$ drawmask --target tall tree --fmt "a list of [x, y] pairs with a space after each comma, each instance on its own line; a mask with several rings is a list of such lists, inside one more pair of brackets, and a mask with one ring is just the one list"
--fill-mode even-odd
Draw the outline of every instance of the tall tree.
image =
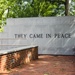
[[68, 16], [69, 14], [69, 0], [65, 0], [65, 16]]

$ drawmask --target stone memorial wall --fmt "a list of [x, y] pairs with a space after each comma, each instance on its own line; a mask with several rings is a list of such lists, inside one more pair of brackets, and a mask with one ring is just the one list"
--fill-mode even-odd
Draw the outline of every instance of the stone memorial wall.
[[0, 50], [2, 50], [15, 47], [26, 46], [33, 45], [37, 45], [38, 47], [39, 54], [47, 54], [62, 55], [75, 55], [75, 17], [71, 16], [67, 17], [41, 17], [25, 18], [13, 18], [7, 19], [7, 24], [4, 28], [4, 32], [0, 33]]

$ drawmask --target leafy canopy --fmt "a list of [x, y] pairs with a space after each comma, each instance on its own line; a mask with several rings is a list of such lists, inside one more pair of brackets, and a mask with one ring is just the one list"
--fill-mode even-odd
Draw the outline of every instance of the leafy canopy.
[[[3, 27], [6, 23], [6, 19], [8, 18], [12, 18], [25, 17], [38, 17], [53, 16], [60, 16], [64, 15], [65, 8], [63, 3], [59, 2], [61, 3], [59, 3], [54, 0], [54, 2], [50, 2], [53, 0], [49, 1], [51, 0], [0, 0], [0, 31], [3, 31]], [[75, 0], [71, 0], [70, 4], [70, 8], [69, 11], [70, 15], [75, 15]], [[64, 0], [60, 0], [64, 2], [66, 1]]]

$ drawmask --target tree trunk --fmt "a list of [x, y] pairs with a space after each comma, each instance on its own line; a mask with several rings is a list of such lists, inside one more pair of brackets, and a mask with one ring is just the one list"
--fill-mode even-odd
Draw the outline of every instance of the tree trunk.
[[65, 16], [69, 16], [69, 0], [65, 0]]

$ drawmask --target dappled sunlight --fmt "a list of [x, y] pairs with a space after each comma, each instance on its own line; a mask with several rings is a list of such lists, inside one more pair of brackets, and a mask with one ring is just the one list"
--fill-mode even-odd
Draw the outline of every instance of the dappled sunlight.
[[71, 29], [75, 24], [75, 19], [73, 19], [73, 21], [70, 27]]
[[31, 69], [30, 71], [29, 69], [29, 73], [31, 70], [32, 72], [36, 72], [36, 70], [35, 69]]
[[50, 38], [50, 39], [46, 44], [45, 46], [49, 45], [57, 39], [53, 37], [54, 38]]
[[75, 70], [74, 64], [75, 66], [75, 59], [74, 61], [75, 57], [73, 56], [56, 56], [44, 55], [40, 55], [37, 61], [34, 61], [27, 65], [28, 66], [24, 66], [21, 68], [17, 70], [19, 71], [15, 72], [9, 74], [12, 75], [18, 74], [22, 75], [20, 74], [27, 75], [43, 75], [47, 74], [51, 75], [49, 74], [56, 75], [54, 74], [58, 75], [62, 75], [61, 74], [63, 71], [66, 75], [67, 72], [67, 75], [69, 75], [69, 71], [70, 73], [70, 75], [73, 73], [75, 74], [74, 70]]
[[30, 61], [31, 60], [27, 57], [25, 60], [26, 63], [29, 63]]
[[35, 67], [29, 67], [29, 69], [33, 69]]
[[[22, 66], [25, 64], [27, 64], [25, 65], [30, 64], [31, 61], [34, 60], [38, 59], [38, 48], [36, 47], [37, 48], [33, 47], [27, 47], [29, 48], [19, 50], [15, 52], [15, 51], [8, 53], [4, 54], [6, 55], [2, 54], [0, 57], [0, 73], [6, 73], [10, 71], [11, 69], [16, 68], [15, 71], [19, 71], [21, 69], [26, 66]], [[15, 50], [16, 50], [16, 49], [15, 48]], [[17, 69], [18, 69], [19, 70], [17, 70]], [[25, 69], [24, 68], [24, 70], [25, 70]]]
[[71, 48], [67, 48], [65, 52], [69, 51], [70, 49]]
[[20, 54], [18, 53], [14, 53], [14, 55], [13, 55], [16, 61], [18, 61], [19, 57], [20, 59]]
[[38, 61], [43, 65], [44, 64], [48, 64], [50, 62], [46, 61]]
[[0, 75], [9, 75], [9, 73], [5, 72], [6, 73], [2, 72], [4, 73], [0, 73]]
[[59, 53], [59, 51], [58, 49], [55, 53], [55, 54]]
[[27, 64], [28, 63], [30, 62], [32, 57], [32, 53], [30, 52], [29, 51], [25, 60]]
[[12, 46], [18, 44], [16, 43], [20, 43], [21, 39], [19, 39], [13, 43]]
[[42, 55], [38, 57], [39, 59], [51, 57], [55, 57], [54, 56], [46, 55]]
[[0, 60], [0, 72], [7, 72], [6, 67], [7, 63], [6, 65], [7, 57], [7, 55], [5, 55], [1, 57]]
[[35, 64], [30, 64], [30, 66], [35, 66]]
[[69, 39], [65, 39], [67, 40], [63, 46], [63, 47], [67, 46], [69, 42], [71, 39], [72, 38], [67, 38]]
[[71, 30], [70, 33], [71, 33], [75, 32], [75, 28]]

